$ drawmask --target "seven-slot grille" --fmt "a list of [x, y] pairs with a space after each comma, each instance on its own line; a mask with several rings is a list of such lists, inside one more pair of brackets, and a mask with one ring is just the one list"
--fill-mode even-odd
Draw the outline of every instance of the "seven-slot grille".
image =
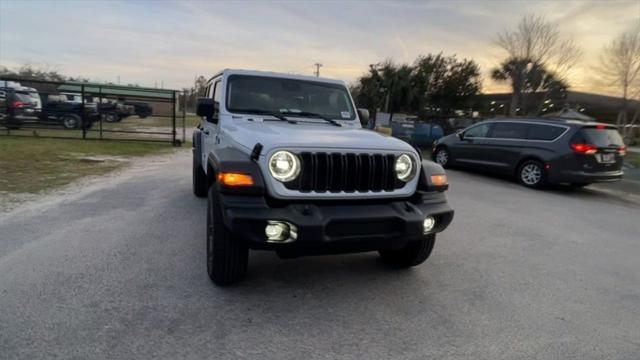
[[397, 180], [394, 168], [396, 156], [392, 154], [372, 154], [309, 152], [298, 153], [301, 164], [301, 173], [295, 180], [284, 184], [286, 188], [303, 192], [369, 192], [392, 191], [403, 186], [403, 182]]

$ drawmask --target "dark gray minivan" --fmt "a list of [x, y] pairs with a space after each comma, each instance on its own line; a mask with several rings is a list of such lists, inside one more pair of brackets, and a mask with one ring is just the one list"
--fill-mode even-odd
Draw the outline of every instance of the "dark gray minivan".
[[521, 184], [530, 187], [540, 187], [548, 183], [567, 183], [573, 186], [583, 186], [596, 182], [620, 180], [623, 176], [622, 165], [626, 150], [622, 138], [614, 126], [606, 124], [573, 120], [546, 118], [533, 118], [531, 119], [497, 119], [482, 122], [440, 139], [434, 143], [433, 160], [443, 166], [456, 166], [500, 173], [515, 176]]

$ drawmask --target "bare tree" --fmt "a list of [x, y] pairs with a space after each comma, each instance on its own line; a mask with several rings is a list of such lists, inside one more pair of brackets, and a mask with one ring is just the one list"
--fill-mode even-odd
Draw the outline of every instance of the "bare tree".
[[639, 120], [640, 115], [640, 105], [638, 105], [633, 118], [629, 120], [629, 99], [635, 99], [640, 101], [640, 25], [639, 25], [621, 34], [611, 41], [608, 45], [604, 47], [600, 60], [601, 64], [601, 76], [612, 85], [616, 86], [620, 91], [622, 98], [620, 109], [617, 118], [617, 125], [625, 138], [630, 134], [632, 126]]
[[[544, 16], [530, 14], [524, 15], [515, 29], [507, 29], [497, 35], [496, 44], [506, 52], [507, 58], [503, 63], [502, 68], [494, 71], [494, 79], [499, 80], [510, 80], [513, 94], [510, 106], [510, 115], [515, 115], [525, 89], [528, 85], [526, 80], [528, 76], [527, 69], [538, 68], [553, 77], [554, 81], [558, 81], [567, 84], [567, 78], [570, 71], [580, 57], [582, 52], [572, 39], [562, 37], [556, 25], [546, 20]], [[551, 89], [540, 88], [543, 93], [542, 99], [546, 99]], [[518, 65], [505, 69], [504, 64]]]

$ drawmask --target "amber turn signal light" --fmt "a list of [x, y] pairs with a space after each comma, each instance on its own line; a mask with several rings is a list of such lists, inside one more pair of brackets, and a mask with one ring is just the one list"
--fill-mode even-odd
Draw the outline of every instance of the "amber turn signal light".
[[432, 186], [443, 186], [448, 184], [447, 175], [443, 174], [439, 175], [431, 175], [430, 178]]
[[218, 173], [218, 181], [223, 184], [227, 186], [250, 186], [254, 184], [251, 176], [250, 175], [235, 173]]

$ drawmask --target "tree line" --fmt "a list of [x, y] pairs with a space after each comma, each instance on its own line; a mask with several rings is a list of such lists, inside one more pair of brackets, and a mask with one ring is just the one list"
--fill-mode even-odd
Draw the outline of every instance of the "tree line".
[[[368, 72], [361, 76], [351, 88], [357, 103], [371, 112], [382, 111], [389, 113], [401, 112], [415, 114], [422, 117], [451, 116], [470, 107], [475, 96], [481, 93], [481, 73], [478, 65], [475, 61], [441, 54], [420, 55], [412, 64], [397, 64], [390, 60], [370, 65]], [[542, 114], [545, 104], [551, 99], [564, 98], [571, 85], [568, 78], [583, 55], [582, 49], [570, 38], [562, 35], [557, 26], [543, 16], [530, 14], [523, 16], [514, 28], [506, 29], [495, 36], [494, 45], [503, 51], [504, 57], [500, 64], [490, 71], [490, 76], [495, 82], [507, 84], [510, 88], [509, 116], [536, 116]], [[640, 122], [640, 101], [633, 108], [629, 99], [640, 100], [640, 24], [617, 36], [601, 51], [599, 64], [592, 73], [599, 75], [599, 83], [605, 87], [614, 87], [622, 98], [616, 122], [625, 137], [631, 132], [631, 126]]]
[[[410, 64], [398, 64], [389, 59], [370, 65], [366, 72], [350, 86], [354, 98], [360, 107], [368, 108], [372, 113], [379, 111], [391, 113], [404, 112], [424, 117], [451, 116], [469, 109], [476, 95], [480, 94], [482, 79], [480, 67], [473, 59], [459, 59], [456, 55], [447, 56], [440, 53], [419, 56]], [[490, 71], [491, 80], [509, 85], [511, 97], [507, 109], [510, 116], [526, 115], [540, 115], [546, 102], [551, 99], [563, 98], [570, 87], [570, 75], [584, 53], [570, 38], [563, 35], [556, 25], [539, 15], [524, 15], [515, 27], [506, 29], [496, 35], [493, 45], [502, 50], [504, 57], [500, 63]], [[633, 102], [629, 100], [640, 101], [640, 23], [612, 39], [601, 51], [599, 64], [592, 72], [598, 75], [598, 84], [604, 87], [614, 87], [621, 97], [616, 121], [624, 137], [631, 131], [631, 126], [640, 123], [640, 102]], [[29, 65], [25, 65], [14, 71], [0, 65], [0, 76], [8, 76], [55, 81], [89, 81], [81, 77], [68, 77], [54, 70], [39, 69]], [[198, 97], [204, 96], [207, 79], [203, 76], [195, 76], [193, 86], [184, 89], [181, 99], [189, 110], [194, 109]]]

